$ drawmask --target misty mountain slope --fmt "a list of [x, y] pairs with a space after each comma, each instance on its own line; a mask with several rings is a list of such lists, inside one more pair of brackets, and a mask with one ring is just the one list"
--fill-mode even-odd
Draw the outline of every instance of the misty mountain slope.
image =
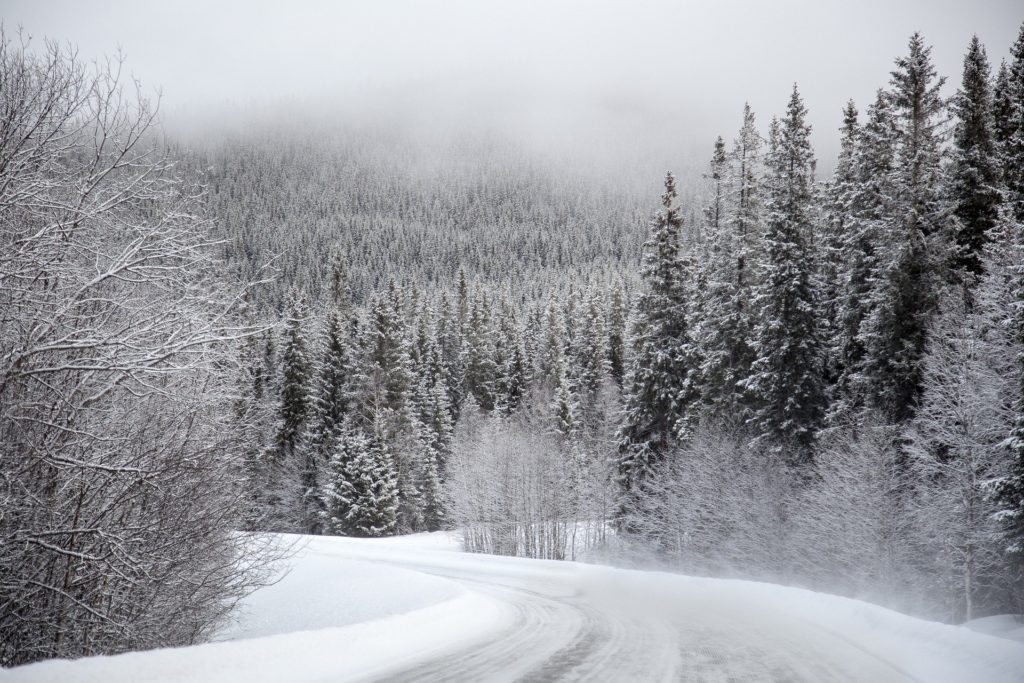
[[697, 578], [578, 564], [460, 553], [444, 534], [423, 534], [410, 537], [370, 540], [312, 537], [290, 562], [291, 571], [280, 583], [252, 594], [243, 607], [241, 622], [223, 632], [225, 637], [263, 636], [184, 648], [35, 664], [2, 672], [1, 681], [167, 681], [474, 680], [567, 680], [1014, 681], [1024, 669], [1024, 645], [961, 628], [916, 619], [858, 601], [757, 582]]
[[271, 261], [280, 278], [265, 295], [275, 305], [290, 285], [301, 286], [314, 302], [326, 294], [331, 253], [345, 255], [357, 303], [392, 277], [426, 287], [455, 285], [461, 268], [469, 278], [541, 292], [577, 277], [634, 276], [651, 208], [650, 192], [639, 179], [656, 181], [658, 173], [597, 172], [533, 158], [507, 144], [488, 138], [428, 141], [402, 134], [357, 130], [314, 135], [295, 131], [274, 133], [269, 129], [208, 146], [191, 161], [206, 179], [209, 212], [217, 217], [226, 259], [248, 278]]

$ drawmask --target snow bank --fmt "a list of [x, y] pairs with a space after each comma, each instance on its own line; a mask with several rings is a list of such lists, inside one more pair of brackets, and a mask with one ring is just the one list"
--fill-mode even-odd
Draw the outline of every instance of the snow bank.
[[[288, 562], [288, 573], [278, 582], [257, 591], [243, 601], [233, 623], [222, 630], [215, 640], [236, 640], [347, 625], [404, 613], [458, 597], [465, 590], [453, 581], [383, 564], [362, 562], [338, 556], [336, 543], [328, 538], [309, 538], [281, 535], [288, 542], [298, 541], [295, 554]], [[433, 534], [420, 534], [404, 542], [388, 543], [390, 548], [451, 548], [451, 541]]]
[[963, 625], [968, 628], [979, 633], [1000, 637], [1024, 643], [1024, 621], [1017, 615], [998, 615], [971, 620]]
[[231, 681], [250, 683], [276, 683], [305, 680], [355, 680], [380, 678], [390, 671], [443, 655], [453, 643], [467, 644], [486, 637], [509, 617], [502, 604], [479, 594], [466, 593], [456, 598], [423, 609], [350, 626], [292, 633], [238, 641], [124, 654], [111, 657], [92, 657], [74, 661], [61, 660], [38, 663], [0, 673], [0, 680], [23, 683], [162, 683], [187, 681], [191, 683], [223, 683]]
[[[384, 677], [388, 672], [442, 655], [450, 649], [493, 636], [511, 617], [508, 607], [492, 598], [467, 590], [454, 581], [399, 567], [350, 559], [342, 551], [348, 547], [380, 547], [381, 542], [311, 537], [288, 562], [288, 573], [277, 583], [255, 592], [244, 601], [237, 622], [224, 629], [216, 643], [103, 657], [49, 661], [0, 672], [2, 683], [167, 683], [171, 681], [197, 683], [235, 681], [253, 683], [342, 678], [352, 680]], [[383, 542], [397, 559], [414, 550], [457, 550], [458, 542], [444, 534], [425, 534]]]

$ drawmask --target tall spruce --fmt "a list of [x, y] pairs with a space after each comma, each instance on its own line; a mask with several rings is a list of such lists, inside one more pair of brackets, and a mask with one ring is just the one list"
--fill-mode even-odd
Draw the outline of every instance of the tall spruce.
[[421, 449], [413, 401], [416, 383], [411, 357], [411, 341], [404, 316], [404, 291], [392, 279], [384, 292], [372, 298], [362, 329], [360, 384], [357, 389], [355, 414], [356, 426], [368, 434], [372, 433], [374, 442], [381, 453], [372, 457], [389, 462], [396, 475], [399, 508], [397, 529], [404, 532], [418, 529], [422, 522], [420, 493], [417, 487]]
[[611, 290], [607, 316], [607, 344], [609, 373], [621, 390], [626, 372], [626, 341], [628, 309], [621, 281], [617, 281]]
[[996, 230], [996, 243], [986, 280], [996, 280], [992, 289], [1003, 294], [990, 307], [1001, 314], [1001, 327], [1009, 330], [1015, 364], [1014, 378], [1015, 394], [1012, 398], [1013, 419], [1003, 444], [1010, 462], [1006, 475], [992, 483], [991, 487], [998, 510], [996, 517], [1004, 536], [1004, 550], [1011, 565], [1018, 596], [1024, 593], [1024, 224], [1008, 215]]
[[335, 437], [352, 406], [354, 387], [354, 358], [351, 335], [351, 293], [347, 283], [343, 262], [336, 259], [333, 272], [331, 303], [323, 330], [322, 356], [311, 408], [311, 443], [317, 450], [321, 463], [326, 463], [331, 457]]
[[1012, 118], [1013, 102], [1008, 65], [1005, 59], [1001, 62], [992, 86], [993, 139], [1000, 167], [1001, 181], [1005, 172], [1004, 166], [1005, 152], [1008, 141], [1012, 133]]
[[680, 239], [683, 223], [679, 208], [674, 204], [677, 196], [674, 177], [670, 172], [666, 177], [661, 209], [652, 221], [652, 235], [647, 244], [641, 272], [644, 287], [638, 298], [632, 323], [631, 338], [632, 357], [627, 380], [625, 417], [619, 432], [620, 443], [618, 465], [619, 482], [627, 493], [636, 488], [656, 464], [664, 458], [678, 435], [686, 432], [695, 415], [696, 404], [700, 397], [697, 375], [700, 364], [695, 345], [690, 335], [687, 306], [683, 298], [685, 279], [691, 275], [684, 270]]
[[868, 108], [866, 121], [859, 131], [851, 160], [853, 180], [842, 194], [837, 195], [836, 211], [846, 211], [842, 231], [838, 236], [842, 267], [840, 288], [835, 306], [836, 321], [832, 343], [833, 363], [838, 374], [833, 387], [829, 421], [834, 424], [846, 421], [857, 415], [867, 402], [866, 376], [864, 369], [866, 350], [861, 328], [872, 311], [872, 292], [880, 273], [879, 264], [892, 224], [889, 179], [893, 169], [896, 128], [889, 99], [883, 91], [879, 91], [873, 104]]
[[1024, 24], [1022, 24], [1018, 38], [1011, 48], [1010, 61], [1006, 69], [1005, 82], [999, 83], [1001, 95], [997, 112], [997, 127], [1003, 176], [1006, 193], [1006, 198], [1014, 219], [1019, 222], [1024, 222]]
[[954, 269], [978, 276], [981, 271], [981, 255], [989, 232], [997, 221], [1001, 197], [1000, 188], [1000, 170], [993, 132], [992, 96], [990, 82], [990, 69], [985, 49], [974, 35], [965, 56], [961, 87], [951, 104], [957, 122], [953, 134], [954, 146], [949, 193], [958, 221], [955, 237], [956, 247], [953, 260]]
[[296, 456], [297, 447], [302, 437], [309, 411], [310, 379], [310, 366], [305, 335], [303, 326], [308, 320], [308, 307], [304, 298], [297, 290], [293, 290], [289, 298], [288, 311], [281, 351], [281, 369], [278, 429], [276, 439], [279, 459], [286, 460]]
[[530, 378], [529, 375], [528, 360], [521, 331], [511, 304], [506, 301], [503, 305], [501, 318], [498, 331], [499, 349], [497, 361], [495, 388], [495, 408], [499, 414], [506, 416], [511, 415], [519, 406], [526, 392]]
[[[716, 191], [712, 204], [706, 213], [708, 238], [702, 266], [699, 270], [700, 290], [697, 295], [700, 305], [702, 323], [700, 332], [703, 394], [715, 414], [737, 429], [747, 422], [749, 405], [743, 383], [747, 380], [754, 357], [751, 345], [751, 300], [754, 277], [752, 271], [760, 250], [762, 195], [762, 138], [756, 127], [755, 116], [749, 105], [744, 105], [742, 125], [722, 168], [721, 149], [716, 141], [708, 173]], [[724, 205], [720, 215], [717, 208], [719, 184], [714, 177], [724, 173]]]
[[492, 317], [489, 311], [489, 304], [482, 293], [478, 293], [474, 299], [464, 327], [464, 346], [465, 388], [467, 393], [472, 395], [480, 408], [486, 411], [493, 411], [495, 404], [495, 384], [498, 377], [498, 369], [496, 361], [495, 340]]
[[726, 216], [726, 199], [728, 184], [728, 160], [725, 142], [720, 135], [715, 141], [711, 160], [707, 171], [703, 176], [708, 185], [711, 196], [711, 200], [704, 212], [705, 233], [708, 239], [715, 239], [721, 232]]
[[773, 121], [767, 160], [765, 218], [765, 256], [761, 280], [755, 290], [753, 305], [758, 314], [754, 335], [754, 347], [757, 357], [746, 385], [752, 394], [755, 408], [753, 422], [758, 434], [778, 449], [785, 449], [794, 460], [807, 460], [825, 409], [825, 395], [822, 378], [823, 347], [818, 322], [817, 296], [813, 286], [813, 263], [808, 244], [815, 163], [803, 101], [794, 85], [785, 118]]
[[911, 418], [921, 393], [921, 362], [926, 343], [928, 326], [936, 310], [938, 291], [943, 282], [950, 251], [949, 208], [941, 193], [943, 146], [946, 103], [939, 92], [945, 79], [937, 78], [930, 56], [932, 48], [926, 47], [919, 33], [910, 38], [908, 55], [897, 59], [887, 96], [891, 104], [895, 125], [896, 152], [885, 190], [892, 226], [878, 238], [888, 247], [880, 257], [879, 271], [869, 297], [870, 312], [858, 332], [865, 351], [860, 377], [869, 405], [895, 424]]
[[[835, 339], [839, 335], [836, 328], [848, 255], [847, 250], [853, 225], [854, 203], [859, 184], [856, 161], [858, 144], [861, 136], [859, 113], [854, 102], [850, 99], [843, 108], [843, 121], [840, 131], [840, 148], [835, 170], [825, 190], [826, 207], [822, 228], [822, 237], [818, 245], [821, 271], [823, 319], [833, 328], [829, 330], [830, 338]], [[835, 354], [831, 354], [828, 375], [833, 382], [842, 370]]]

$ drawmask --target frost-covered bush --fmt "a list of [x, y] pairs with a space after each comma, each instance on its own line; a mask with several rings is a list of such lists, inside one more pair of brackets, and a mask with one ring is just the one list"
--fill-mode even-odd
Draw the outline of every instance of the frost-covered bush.
[[256, 577], [262, 561], [258, 545], [235, 532], [248, 497], [232, 416], [233, 343], [249, 332], [233, 322], [236, 294], [222, 284], [207, 236], [209, 225], [196, 214], [197, 191], [179, 175], [154, 138], [155, 107], [122, 77], [119, 62], [83, 67], [70, 52], [50, 43], [34, 54], [26, 45], [0, 37], [0, 665], [196, 642], [207, 635]]

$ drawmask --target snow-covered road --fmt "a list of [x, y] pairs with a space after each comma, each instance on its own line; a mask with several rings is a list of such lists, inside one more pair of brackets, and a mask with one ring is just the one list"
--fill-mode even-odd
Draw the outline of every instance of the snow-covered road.
[[193, 647], [66, 662], [48, 662], [3, 672], [0, 680], [33, 681], [337, 681], [360, 680], [417, 681], [563, 680], [610, 681], [1024, 681], [1024, 645], [960, 628], [914, 619], [862, 602], [767, 584], [698, 578], [585, 565], [465, 554], [457, 551], [444, 535], [434, 535], [382, 540], [312, 538], [291, 562], [292, 572], [282, 581], [251, 596], [239, 623], [223, 633], [226, 641]]

